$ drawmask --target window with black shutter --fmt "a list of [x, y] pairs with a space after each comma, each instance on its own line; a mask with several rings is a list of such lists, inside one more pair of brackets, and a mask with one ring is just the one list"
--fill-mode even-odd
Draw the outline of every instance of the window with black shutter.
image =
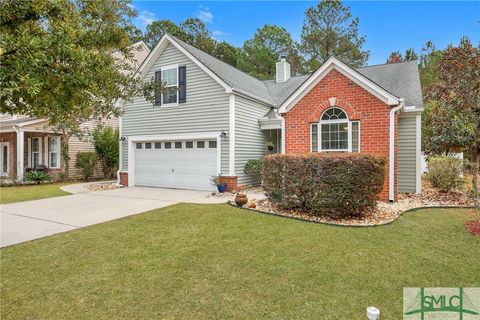
[[179, 82], [178, 80], [179, 86], [179, 103], [185, 103], [186, 101], [186, 66], [180, 66], [178, 70], [178, 74]]
[[162, 72], [160, 71], [156, 71], [155, 74], [155, 86], [156, 84], [155, 91], [155, 100], [154, 105], [156, 106], [160, 106], [161, 104], [162, 96], [161, 91], [159, 87], [159, 84], [161, 84], [161, 76]]

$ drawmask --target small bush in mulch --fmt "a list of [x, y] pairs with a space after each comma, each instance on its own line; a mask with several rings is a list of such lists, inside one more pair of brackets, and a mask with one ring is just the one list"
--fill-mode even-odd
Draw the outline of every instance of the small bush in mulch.
[[480, 220], [473, 220], [471, 221], [466, 221], [465, 223], [465, 227], [468, 232], [473, 235], [479, 236], [480, 238]]
[[266, 156], [263, 161], [262, 168], [262, 174], [263, 186], [270, 201], [283, 210], [294, 210], [316, 216], [324, 215], [337, 218], [342, 218], [350, 216], [359, 216], [366, 212], [375, 208], [385, 180], [385, 167], [386, 161], [385, 157], [362, 154], [321, 153], [317, 154], [290, 155], [280, 154]]
[[452, 157], [444, 156], [439, 157], [430, 157], [428, 163], [428, 169], [427, 178], [433, 187], [441, 189], [448, 192], [448, 191], [459, 188], [463, 184], [463, 179], [461, 179], [462, 167], [462, 163], [459, 159]]

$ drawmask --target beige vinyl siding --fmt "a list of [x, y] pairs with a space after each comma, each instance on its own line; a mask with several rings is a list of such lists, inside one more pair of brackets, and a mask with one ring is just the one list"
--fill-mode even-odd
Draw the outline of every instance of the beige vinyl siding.
[[235, 96], [235, 171], [235, 172], [238, 177], [238, 184], [251, 184], [258, 183], [258, 181], [253, 181], [251, 177], [244, 175], [244, 167], [246, 162], [251, 159], [257, 159], [261, 157], [265, 154], [266, 135], [260, 128], [258, 120], [266, 114], [271, 109], [264, 105], [246, 98], [238, 96]]
[[[69, 165], [69, 178], [74, 179], [84, 179], [79, 169], [75, 168], [76, 160], [76, 156], [78, 152], [96, 152], [92, 143], [88, 141], [86, 136], [81, 141], [78, 137], [74, 136], [69, 139], [69, 154], [70, 158]], [[90, 132], [94, 129], [96, 125], [96, 121], [88, 121], [81, 125], [82, 130], [86, 133]], [[102, 167], [100, 162], [98, 162], [93, 178], [95, 179], [104, 178]], [[114, 128], [118, 128], [118, 119], [113, 119], [102, 121], [106, 124]]]
[[[181, 103], [177, 106], [154, 106], [142, 97], [136, 97], [131, 101], [125, 103], [124, 108], [122, 135], [128, 138], [130, 136], [176, 134], [182, 134], [221, 131], [229, 131], [229, 100], [224, 88], [193, 62], [169, 43], [144, 79], [150, 81], [161, 67], [171, 65], [186, 66], [187, 103]], [[221, 167], [222, 173], [228, 173], [228, 138], [222, 140], [222, 160]], [[123, 170], [128, 170], [128, 143], [123, 143], [122, 154]]]
[[416, 140], [416, 114], [411, 114], [405, 115], [406, 114], [399, 116], [398, 127], [398, 192], [416, 192], [416, 173], [417, 169]]

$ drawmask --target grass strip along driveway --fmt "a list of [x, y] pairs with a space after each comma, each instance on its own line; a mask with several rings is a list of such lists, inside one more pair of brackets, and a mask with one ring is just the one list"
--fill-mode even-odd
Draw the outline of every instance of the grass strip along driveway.
[[382, 311], [382, 319], [402, 319], [402, 287], [425, 287], [478, 286], [480, 279], [478, 268], [480, 239], [465, 232], [463, 221], [480, 218], [477, 211], [465, 209], [428, 209], [407, 213], [390, 225], [370, 228], [347, 228], [310, 223], [255, 213], [223, 205], [180, 204], [138, 215], [6, 248], [1, 251], [1, 319], [108, 319], [112, 318], [141, 319], [364, 319], [366, 306], [374, 305]]
[[69, 195], [70, 193], [64, 191], [59, 188], [67, 184], [57, 183], [53, 183], [51, 184], [29, 185], [20, 186], [4, 187], [0, 187], [0, 204], [4, 204], [32, 200]]

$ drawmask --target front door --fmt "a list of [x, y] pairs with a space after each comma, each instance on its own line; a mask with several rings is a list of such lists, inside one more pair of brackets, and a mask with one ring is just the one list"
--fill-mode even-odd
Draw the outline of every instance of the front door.
[[8, 176], [9, 166], [9, 143], [7, 142], [4, 142], [0, 143], [0, 175], [3, 176]]

